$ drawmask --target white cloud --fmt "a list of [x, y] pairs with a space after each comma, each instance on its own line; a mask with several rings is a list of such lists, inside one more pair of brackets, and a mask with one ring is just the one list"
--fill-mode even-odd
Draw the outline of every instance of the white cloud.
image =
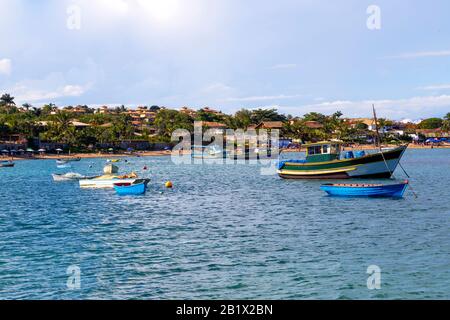
[[16, 97], [16, 101], [20, 103], [31, 102], [40, 102], [44, 103], [53, 102], [50, 100], [67, 97], [71, 97], [80, 96], [87, 91], [88, 86], [72, 85], [67, 85], [56, 88], [52, 90], [49, 90], [34, 88], [22, 84], [18, 84], [7, 92], [9, 92]]
[[275, 69], [273, 70], [280, 69], [292, 69], [297, 68], [297, 64], [278, 64], [273, 66], [269, 69]]
[[450, 50], [443, 50], [439, 51], [429, 51], [417, 52], [405, 53], [398, 55], [390, 56], [384, 58], [386, 59], [412, 59], [416, 58], [433, 57], [441, 57], [450, 56]]
[[439, 85], [432, 85], [428, 86], [420, 87], [417, 89], [424, 90], [433, 91], [446, 90], [450, 90], [450, 84], [443, 84]]
[[0, 59], [0, 74], [9, 75], [11, 74], [12, 67], [12, 63], [10, 59]]
[[450, 111], [450, 95], [440, 95], [438, 96], [422, 96], [400, 99], [368, 100], [355, 101], [349, 100], [343, 100], [329, 101], [321, 103], [295, 107], [291, 106], [280, 106], [279, 109], [282, 112], [288, 112], [297, 115], [301, 115], [312, 111], [330, 114], [338, 110], [343, 112], [345, 116], [354, 117], [371, 117], [372, 103], [376, 107], [379, 117], [387, 117], [393, 119], [416, 118], [435, 116], [443, 116]]
[[83, 86], [77, 85], [67, 85], [63, 88], [62, 92], [64, 95], [65, 96], [78, 96], [82, 95], [85, 91], [85, 89]]
[[225, 84], [218, 82], [217, 82], [209, 85], [204, 88], [203, 89], [204, 92], [219, 92], [223, 93], [224, 92], [228, 92], [233, 90], [233, 88]]
[[253, 96], [237, 98], [230, 98], [226, 99], [226, 101], [233, 102], [245, 102], [260, 101], [275, 100], [290, 99], [295, 98], [302, 97], [302, 95], [274, 95], [270, 96]]

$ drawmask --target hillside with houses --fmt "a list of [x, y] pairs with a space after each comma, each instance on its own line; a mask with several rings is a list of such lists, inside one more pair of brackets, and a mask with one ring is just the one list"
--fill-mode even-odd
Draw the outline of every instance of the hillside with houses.
[[[339, 111], [329, 115], [313, 112], [297, 117], [278, 113], [275, 109], [242, 109], [233, 114], [227, 114], [210, 107], [195, 109], [186, 106], [178, 109], [156, 106], [140, 106], [133, 108], [122, 105], [113, 108], [104, 106], [94, 108], [84, 105], [62, 107], [51, 104], [36, 107], [26, 103], [18, 107], [10, 94], [3, 94], [0, 99], [0, 149], [7, 151], [45, 150], [51, 152], [57, 149], [85, 152], [91, 152], [109, 149], [120, 150], [154, 150], [168, 145], [171, 141], [172, 132], [177, 129], [185, 129], [193, 132], [194, 121], [202, 121], [203, 127], [222, 131], [229, 129], [279, 130], [282, 139], [294, 145], [315, 141], [337, 139], [349, 144], [374, 144], [376, 125], [372, 118], [347, 118]], [[446, 144], [450, 135], [450, 112], [440, 118], [429, 118], [417, 122], [407, 121], [396, 121], [382, 118], [378, 119], [378, 127], [384, 142], [391, 144], [411, 143], [420, 144]]]

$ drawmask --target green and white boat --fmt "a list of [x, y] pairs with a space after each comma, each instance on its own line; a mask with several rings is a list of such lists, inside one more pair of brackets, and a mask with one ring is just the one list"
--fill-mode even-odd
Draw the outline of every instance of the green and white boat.
[[287, 160], [279, 162], [278, 171], [279, 176], [286, 179], [337, 179], [360, 178], [390, 178], [407, 148], [407, 144], [396, 148], [384, 150], [371, 154], [367, 154], [363, 151], [357, 152], [349, 151], [343, 156], [341, 156], [342, 145], [338, 142], [324, 141], [306, 145], [306, 159], [302, 160]]

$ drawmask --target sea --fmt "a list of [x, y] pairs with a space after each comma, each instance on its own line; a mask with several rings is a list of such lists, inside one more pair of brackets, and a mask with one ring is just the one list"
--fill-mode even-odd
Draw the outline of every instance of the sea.
[[[140, 176], [151, 178], [147, 194], [140, 196], [119, 196], [112, 190], [81, 190], [77, 182], [53, 182], [51, 173], [77, 172], [88, 175], [100, 174], [107, 159], [86, 159], [72, 163], [72, 169], [58, 169], [54, 160], [17, 160], [15, 168], [0, 168], [0, 299], [263, 299], [450, 299], [450, 149], [423, 150], [407, 150], [401, 162], [412, 184], [402, 199], [332, 198], [320, 190], [321, 181], [283, 180], [276, 175], [261, 174], [263, 164], [237, 163], [176, 164], [170, 157], [128, 157], [117, 163], [122, 173], [136, 171]], [[368, 180], [372, 182], [393, 183], [408, 178], [399, 167], [393, 180]], [[165, 189], [165, 181], [172, 181], [174, 189]]]

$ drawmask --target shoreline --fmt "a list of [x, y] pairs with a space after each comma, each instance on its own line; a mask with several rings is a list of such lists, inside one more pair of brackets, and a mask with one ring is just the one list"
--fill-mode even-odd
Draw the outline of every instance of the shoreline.
[[[45, 160], [68, 159], [79, 158], [84, 159], [107, 158], [120, 158], [131, 157], [129, 158], [138, 157], [146, 157], [169, 156], [171, 155], [171, 151], [162, 150], [164, 151], [144, 151], [131, 154], [127, 154], [123, 153], [119, 154], [90, 153], [74, 153], [70, 155], [65, 154], [63, 155], [52, 154], [33, 156], [35, 157], [20, 157], [0, 156], [0, 160], [10, 160], [14, 161], [27, 160]], [[407, 149], [449, 149], [450, 145], [434, 146], [418, 145], [410, 144]], [[358, 150], [371, 150], [378, 149], [373, 145], [357, 145], [353, 147], [347, 147], [343, 148], [343, 151]], [[284, 149], [283, 152], [302, 152], [306, 150], [302, 148], [300, 149]], [[396, 147], [398, 146], [392, 145], [384, 145], [383, 148]]]
[[25, 160], [45, 160], [68, 159], [79, 158], [84, 159], [107, 158], [112, 158], [110, 159], [119, 158], [123, 158], [128, 157], [132, 158], [139, 157], [145, 157], [168, 156], [172, 155], [170, 151], [144, 151], [146, 152], [141, 152], [130, 154], [115, 154], [93, 153], [74, 153], [70, 155], [64, 154], [57, 155], [57, 154], [38, 155], [31, 157], [11, 157], [9, 156], [0, 158], [1, 159], [16, 161]]

